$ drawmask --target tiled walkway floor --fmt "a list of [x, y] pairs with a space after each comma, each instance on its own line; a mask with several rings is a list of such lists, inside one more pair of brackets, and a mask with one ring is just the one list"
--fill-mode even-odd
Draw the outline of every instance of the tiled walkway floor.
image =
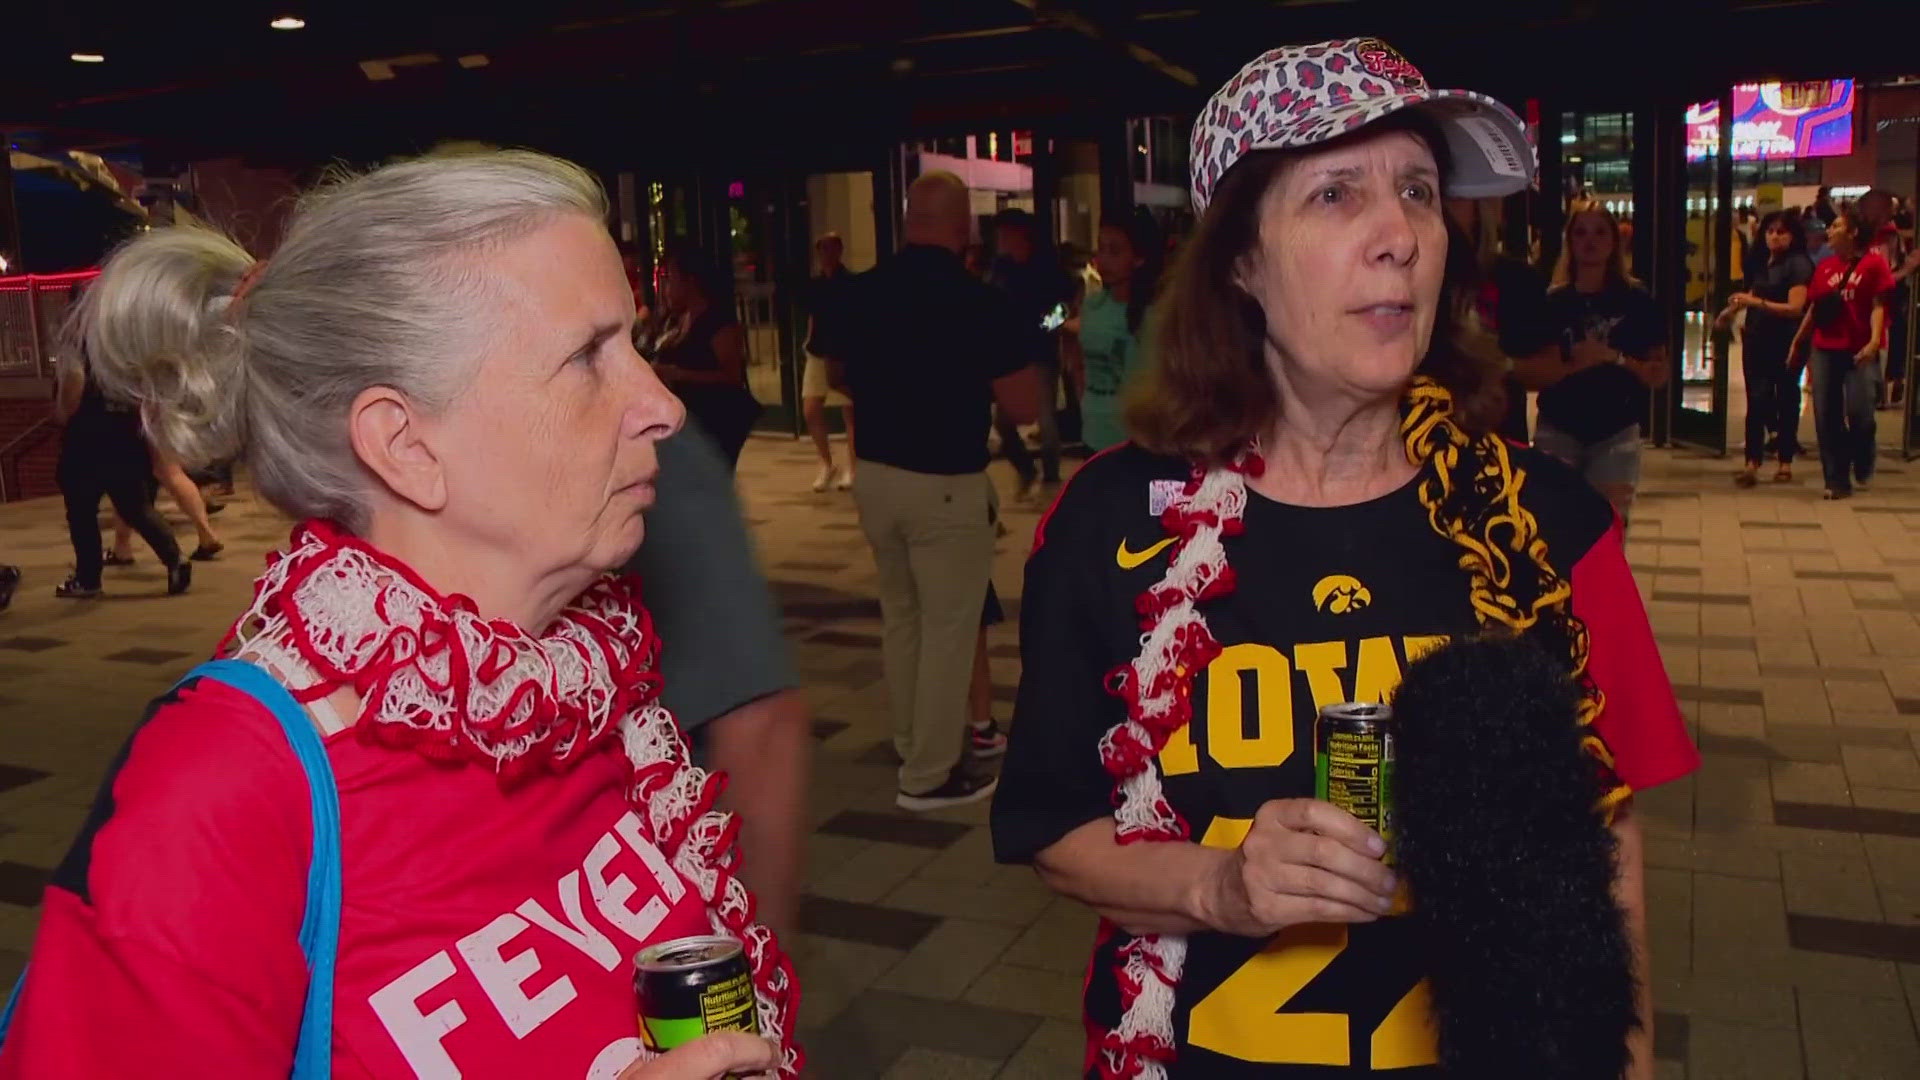
[[[1653, 451], [1629, 549], [1667, 661], [1705, 752], [1700, 775], [1644, 797], [1662, 1077], [1848, 1080], [1920, 1076], [1920, 758], [1920, 481], [1920, 470], [1893, 461], [1871, 493], [1839, 505], [1819, 502], [1814, 461], [1797, 484], [1735, 491], [1729, 461]], [[1050, 897], [1026, 871], [991, 864], [982, 807], [917, 818], [893, 811], [871, 569], [847, 494], [809, 494], [810, 454], [800, 443], [760, 438], [747, 450], [740, 481], [816, 712], [819, 753], [811, 818], [809, 896], [795, 941], [816, 1075], [829, 1078], [1070, 1077], [1078, 1060], [1077, 988], [1093, 920], [1073, 905]], [[50, 501], [0, 507], [0, 560], [25, 564], [29, 578], [0, 628], [0, 975], [9, 982], [36, 925], [39, 884], [80, 820], [102, 770], [147, 700], [209, 649], [244, 599], [261, 555], [285, 530], [266, 510], [242, 497], [219, 521], [234, 551], [202, 572], [191, 596], [167, 601], [152, 561], [108, 577], [117, 599], [79, 606], [48, 596], [69, 560], [58, 507]], [[995, 580], [1009, 602], [1019, 594], [1021, 556], [1035, 511], [1011, 506]], [[996, 694], [1003, 717], [1019, 672], [1012, 624], [992, 634]]]

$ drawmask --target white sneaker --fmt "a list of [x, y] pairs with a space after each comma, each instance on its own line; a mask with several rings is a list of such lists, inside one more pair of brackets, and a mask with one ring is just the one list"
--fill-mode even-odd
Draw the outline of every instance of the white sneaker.
[[836, 470], [831, 464], [823, 464], [811, 485], [811, 490], [816, 493], [826, 492], [835, 478]]
[[854, 485], [854, 472], [851, 468], [839, 470], [834, 485], [835, 489], [841, 491], [850, 491]]

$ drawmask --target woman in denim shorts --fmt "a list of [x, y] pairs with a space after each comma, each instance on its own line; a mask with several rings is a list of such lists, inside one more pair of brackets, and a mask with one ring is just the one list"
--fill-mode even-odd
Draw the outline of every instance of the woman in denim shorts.
[[1670, 373], [1666, 334], [1657, 304], [1626, 271], [1618, 221], [1603, 205], [1593, 202], [1575, 210], [1568, 218], [1562, 252], [1547, 301], [1549, 318], [1559, 330], [1561, 346], [1557, 359], [1550, 353], [1516, 364], [1516, 375], [1531, 389], [1540, 390], [1534, 445], [1577, 470], [1608, 499], [1623, 522], [1627, 520], [1640, 474], [1641, 424], [1649, 411], [1651, 390], [1664, 385]]

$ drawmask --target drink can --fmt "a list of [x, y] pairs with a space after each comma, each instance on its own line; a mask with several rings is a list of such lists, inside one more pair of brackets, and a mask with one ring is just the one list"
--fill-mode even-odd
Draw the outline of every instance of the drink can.
[[755, 993], [749, 964], [740, 941], [721, 936], [696, 936], [654, 944], [640, 951], [635, 959], [635, 985], [639, 1001], [640, 1032], [647, 1046], [656, 1052], [666, 1052], [711, 1032], [730, 1030], [759, 1034]]
[[1392, 709], [1384, 703], [1347, 703], [1329, 705], [1321, 709], [1315, 725], [1315, 797], [1331, 803], [1373, 828], [1389, 845], [1389, 862], [1393, 835], [1393, 775], [1396, 753]]

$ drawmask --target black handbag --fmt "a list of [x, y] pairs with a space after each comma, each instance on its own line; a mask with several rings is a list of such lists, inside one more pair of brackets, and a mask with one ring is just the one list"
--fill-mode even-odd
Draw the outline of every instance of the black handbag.
[[1847, 283], [1854, 273], [1862, 260], [1863, 256], [1855, 259], [1847, 268], [1840, 280], [1839, 287], [1832, 292], [1824, 294], [1815, 301], [1813, 309], [1813, 320], [1815, 327], [1828, 328], [1844, 316], [1846, 309], [1844, 294]]

